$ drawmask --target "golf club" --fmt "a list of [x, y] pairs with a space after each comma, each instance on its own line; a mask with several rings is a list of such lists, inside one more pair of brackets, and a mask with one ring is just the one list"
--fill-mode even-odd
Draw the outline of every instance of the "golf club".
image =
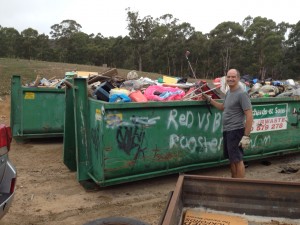
[[191, 53], [188, 51], [186, 51], [185, 56], [188, 62], [190, 68], [192, 72], [195, 79], [197, 79], [193, 69], [189, 60], [188, 55]]

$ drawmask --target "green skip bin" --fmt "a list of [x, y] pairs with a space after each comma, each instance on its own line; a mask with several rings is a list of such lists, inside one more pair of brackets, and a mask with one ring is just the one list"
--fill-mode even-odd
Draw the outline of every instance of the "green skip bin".
[[65, 96], [65, 89], [59, 89], [43, 87], [26, 87], [21, 85], [21, 77], [17, 75], [13, 75], [11, 81], [11, 117], [10, 122], [14, 139], [17, 141], [23, 141], [26, 139], [38, 138], [59, 137], [63, 137], [64, 127]]
[[[73, 87], [66, 89], [66, 115], [64, 137], [64, 163], [71, 171], [77, 171], [77, 178], [79, 182], [91, 180], [102, 187], [175, 173], [228, 164], [228, 161], [223, 158], [222, 123], [222, 113], [216, 109], [207, 105], [204, 101], [181, 101], [134, 103], [109, 103], [88, 97], [87, 83], [86, 79], [75, 78]], [[299, 97], [290, 97], [288, 98], [268, 98], [252, 99], [254, 119], [251, 135], [251, 146], [245, 153], [244, 159], [247, 161], [300, 151], [299, 125], [300, 103]]]

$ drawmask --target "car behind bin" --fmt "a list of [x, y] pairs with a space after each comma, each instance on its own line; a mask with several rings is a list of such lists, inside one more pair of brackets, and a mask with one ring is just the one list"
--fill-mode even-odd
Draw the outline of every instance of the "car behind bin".
[[12, 138], [11, 131], [10, 127], [8, 127], [2, 124], [0, 124], [0, 219], [7, 213], [12, 203], [15, 191], [16, 179], [17, 174], [14, 166], [10, 161], [8, 157], [8, 153], [10, 149], [10, 145]]

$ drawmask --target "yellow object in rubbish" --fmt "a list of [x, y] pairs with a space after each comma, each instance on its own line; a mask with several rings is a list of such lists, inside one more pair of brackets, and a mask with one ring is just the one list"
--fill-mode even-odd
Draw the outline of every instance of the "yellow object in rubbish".
[[114, 88], [110, 90], [110, 95], [117, 94], [124, 94], [128, 96], [130, 93], [130, 91], [126, 89], [118, 88]]
[[177, 83], [178, 79], [179, 78], [167, 76], [163, 76], [163, 82], [165, 83], [169, 83], [173, 84]]
[[77, 75], [77, 77], [86, 78], [90, 77], [88, 76], [98, 75], [98, 72], [94, 72], [84, 71], [76, 71]]

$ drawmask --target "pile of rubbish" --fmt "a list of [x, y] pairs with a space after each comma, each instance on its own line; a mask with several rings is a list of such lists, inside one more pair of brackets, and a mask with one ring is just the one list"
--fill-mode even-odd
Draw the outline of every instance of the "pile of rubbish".
[[[251, 98], [275, 97], [283, 97], [300, 96], [300, 85], [292, 79], [289, 79], [285, 81], [271, 80], [273, 79], [267, 79], [263, 81], [259, 81], [259, 80], [255, 78], [253, 79], [249, 79], [247, 75], [243, 77], [242, 77], [240, 82], [239, 84], [244, 91], [248, 93]], [[226, 78], [225, 76], [223, 77], [214, 79], [213, 83], [216, 84], [220, 84], [220, 90], [224, 93], [226, 93], [229, 89], [228, 85], [226, 85]]]
[[[207, 83], [204, 79], [191, 84], [184, 78], [165, 76], [157, 80], [153, 80], [148, 78], [140, 77], [136, 71], [130, 71], [127, 75], [126, 79], [118, 75], [117, 69], [114, 68], [99, 74], [95, 72], [75, 71], [66, 73], [64, 79], [55, 79], [55, 77], [50, 79], [41, 78], [41, 76], [37, 76], [36, 80], [27, 86], [34, 87], [42, 87], [65, 88], [67, 83], [66, 79], [76, 77], [86, 78], [88, 86], [89, 96], [95, 99], [110, 102], [137, 102], [160, 101], [170, 101], [179, 100], [184, 101], [201, 100], [202, 92], [212, 96], [213, 99], [223, 99], [229, 88], [226, 83], [226, 76], [220, 77], [214, 79], [212, 83]], [[262, 81], [257, 79], [253, 79], [246, 75], [242, 77], [239, 84], [244, 91], [249, 93], [250, 98], [283, 97], [300, 96], [300, 85], [292, 79], [284, 81], [280, 81], [269, 79]]]
[[289, 79], [284, 82], [280, 81], [271, 81], [273, 80], [261, 82], [256, 82], [251, 85], [251, 89], [249, 90], [249, 94], [251, 98], [268, 97], [283, 97], [300, 96], [300, 88], [299, 84], [292, 79]]
[[[159, 101], [166, 101], [179, 100], [184, 101], [201, 100], [202, 92], [212, 96], [213, 99], [223, 99], [226, 93], [230, 89], [226, 83], [226, 76], [214, 79], [212, 83], [208, 83], [204, 80], [201, 80], [194, 83], [188, 83], [185, 79], [166, 76], [157, 80], [152, 80], [148, 78], [139, 77], [136, 71], [131, 71], [127, 76], [128, 79], [116, 86], [108, 80], [101, 83], [95, 83], [90, 86], [90, 97], [100, 100], [110, 102], [136, 102]], [[300, 96], [300, 85], [292, 79], [289, 79], [285, 81], [274, 81], [270, 79], [264, 81], [260, 81], [257, 79], [248, 79], [242, 78], [239, 84], [244, 91], [249, 93], [250, 98], [282, 97]]]
[[154, 80], [148, 78], [140, 77], [136, 71], [130, 71], [127, 75], [127, 79], [117, 84], [111, 80], [107, 80], [103, 82], [99, 81], [95, 83], [89, 84], [89, 89], [90, 97], [100, 100], [110, 102], [137, 102], [160, 101], [171, 101], [180, 100], [184, 101], [193, 100], [201, 100], [201, 93], [204, 92], [211, 95], [216, 99], [220, 99], [223, 95], [217, 91], [218, 87], [213, 87], [205, 81], [201, 81], [194, 83], [188, 83], [186, 79], [167, 76]]
[[[25, 85], [25, 86], [30, 87], [37, 87], [44, 88], [42, 87], [61, 89], [66, 88], [66, 80], [69, 78], [76, 78], [74, 77], [80, 78], [84, 78], [88, 79], [88, 82], [91, 83], [99, 81], [99, 80], [110, 79], [111, 79], [114, 75], [116, 80], [117, 78], [117, 73], [118, 75], [117, 69], [113, 68], [106, 71], [100, 74], [98, 72], [78, 71], [65, 72], [65, 77], [62, 79], [58, 79], [55, 77], [49, 78], [51, 79], [42, 78], [42, 76], [38, 74], [35, 80], [35, 81]], [[123, 80], [125, 79], [121, 78], [121, 82], [125, 81]]]
[[56, 77], [49, 78], [51, 79], [42, 78], [41, 75], [37, 75], [37, 76], [34, 82], [24, 85], [27, 87], [43, 87], [58, 88], [62, 88], [64, 85], [61, 79], [57, 79]]

